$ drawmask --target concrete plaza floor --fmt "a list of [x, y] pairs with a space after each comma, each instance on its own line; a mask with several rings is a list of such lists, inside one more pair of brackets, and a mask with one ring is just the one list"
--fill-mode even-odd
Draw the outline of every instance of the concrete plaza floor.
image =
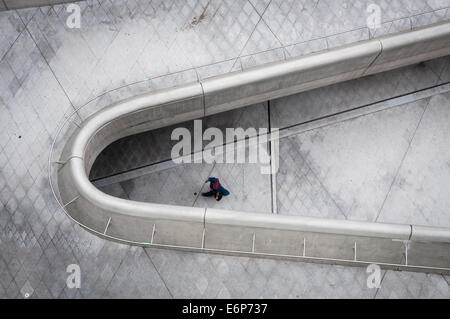
[[[0, 12], [0, 298], [22, 298], [28, 293], [31, 298], [130, 297], [174, 298], [256, 297], [328, 297], [380, 298], [385, 297], [450, 297], [449, 277], [420, 273], [384, 271], [380, 289], [368, 289], [366, 269], [131, 247], [99, 239], [71, 222], [59, 208], [50, 190], [47, 176], [49, 150], [57, 130], [57, 123], [68, 113], [85, 105], [76, 115], [81, 121], [94, 111], [118, 99], [155, 89], [307, 53], [448, 19], [450, 2], [446, 0], [352, 1], [279, 1], [275, 0], [227, 1], [92, 1], [79, 2], [83, 12], [81, 29], [70, 29], [64, 24], [68, 15], [64, 5]], [[437, 95], [348, 121], [342, 121], [281, 140], [281, 150], [295, 150], [305, 161], [281, 163], [277, 186], [279, 213], [376, 220], [449, 225], [449, 217], [444, 213], [448, 203], [449, 150], [445, 139], [449, 132], [448, 94]], [[449, 60], [444, 58], [418, 66], [368, 78], [360, 88], [353, 82], [322, 89], [320, 96], [312, 92], [271, 102], [270, 112], [272, 127], [290, 126], [313, 114], [303, 114], [301, 104], [323, 100], [323, 108], [314, 108], [317, 112], [362, 105], [449, 81]], [[240, 185], [239, 176], [257, 177], [252, 168], [216, 167], [233, 188]], [[382, 8], [382, 27], [373, 33], [366, 26], [366, 7], [374, 1]], [[81, 289], [69, 289], [66, 285], [68, 264], [79, 264], [81, 269]], [[249, 200], [246, 209], [270, 213], [270, 205], [262, 197], [256, 208]], [[185, 181], [210, 174], [207, 168], [189, 177]], [[307, 200], [319, 193], [319, 208]], [[261, 105], [242, 109], [251, 118], [251, 108], [265, 108]], [[288, 176], [296, 176], [301, 183], [291, 183]], [[290, 201], [298, 203], [299, 210], [286, 205]], [[375, 148], [362, 148], [368, 139]], [[264, 190], [268, 182], [254, 181]], [[155, 186], [163, 177], [155, 177], [152, 182]], [[242, 193], [240, 202], [252, 197]], [[134, 196], [148, 196], [143, 192], [137, 191]], [[233, 115], [243, 121], [247, 116]], [[380, 163], [383, 154], [388, 160]], [[390, 83], [383, 76], [392, 77]]]

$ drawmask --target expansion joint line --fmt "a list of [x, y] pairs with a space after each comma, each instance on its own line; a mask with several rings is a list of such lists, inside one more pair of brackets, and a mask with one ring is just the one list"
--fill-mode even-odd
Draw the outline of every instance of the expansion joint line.
[[110, 216], [108, 220], [104, 231], [103, 234], [106, 235], [108, 229], [111, 222], [111, 218], [112, 219]]
[[144, 252], [149, 260], [153, 266], [155, 270], [158, 275], [158, 276], [164, 285], [171, 298], [173, 299], [174, 297], [167, 284], [160, 272], [154, 263], [147, 250], [148, 249], [143, 248]]
[[418, 122], [413, 133], [412, 134], [405, 152], [396, 171], [389, 188], [387, 193], [379, 210], [375, 219], [375, 222], [377, 222], [385, 205], [393, 186], [396, 181], [404, 162], [406, 157], [411, 149], [411, 145], [422, 122], [423, 118], [425, 114], [428, 109], [431, 99], [431, 97], [424, 108], [424, 109]]
[[270, 173], [271, 171], [270, 177], [271, 199], [271, 211], [274, 215], [278, 213], [277, 202], [277, 192], [276, 173], [274, 172], [275, 158], [279, 154], [275, 154], [275, 150], [274, 143], [279, 143], [279, 141], [275, 141], [272, 137], [271, 113], [271, 104], [269, 99], [267, 102], [268, 130], [268, 134], [270, 134], [270, 138], [268, 140], [269, 145], [268, 146], [268, 151], [270, 155]]
[[367, 67], [363, 73], [362, 72], [362, 76], [365, 76], [370, 68], [371, 68], [383, 52], [383, 45], [382, 41], [378, 40], [377, 41], [379, 42], [381, 49], [380, 47], [380, 51], [377, 55], [371, 62]]
[[205, 232], [206, 229], [206, 217], [207, 209], [205, 206], [203, 214], [203, 228]]
[[[202, 90], [202, 94], [203, 108], [203, 117], [207, 116], [206, 115], [206, 107], [205, 94], [204, 90], [203, 85], [200, 79], [198, 79], [198, 83], [200, 84]], [[198, 78], [198, 73], [197, 76]]]
[[206, 229], [205, 227], [203, 228], [202, 239], [201, 248], [204, 249], [205, 247], [205, 235]]
[[[30, 38], [39, 52], [43, 60], [52, 74], [54, 78], [61, 90], [64, 94], [67, 100], [72, 108], [81, 120], [81, 116], [78, 113], [78, 111], [74, 104], [70, 98], [66, 90], [63, 85], [62, 85], [55, 72], [51, 66], [48, 60], [40, 47], [37, 43], [37, 41], [33, 35], [30, 31], [28, 27], [29, 22], [25, 24], [21, 16], [19, 15], [20, 20], [21, 20], [25, 27], [24, 29], [28, 34]], [[80, 127], [76, 124], [78, 123], [74, 122], [76, 126]], [[54, 10], [53, 7], [51, 10], [55, 11]], [[28, 20], [31, 21], [32, 19]]]
[[66, 161], [53, 161], [52, 163], [54, 164], [63, 165], [63, 166], [68, 162]]
[[76, 155], [71, 155], [73, 156], [68, 157], [65, 162], [66, 163], [73, 159], [81, 159], [83, 162], [84, 158], [84, 157]]
[[154, 238], [156, 230], [156, 224], [153, 224], [152, 234], [151, 235], [150, 244], [153, 245]]
[[66, 164], [72, 159], [77, 158], [83, 160], [84, 158], [80, 156], [74, 155], [69, 157], [64, 161], [54, 161], [50, 163], [61, 165], [64, 166]]
[[80, 198], [79, 194], [78, 196], [77, 196], [65, 204], [63, 206], [64, 209], [66, 207]]

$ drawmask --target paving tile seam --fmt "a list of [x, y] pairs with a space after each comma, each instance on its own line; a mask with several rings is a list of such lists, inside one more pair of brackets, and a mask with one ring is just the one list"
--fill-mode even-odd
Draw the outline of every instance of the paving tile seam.
[[[396, 181], [401, 168], [403, 165], [403, 163], [407, 156], [411, 147], [411, 145], [420, 126], [422, 122], [424, 116], [427, 110], [431, 100], [431, 97], [428, 97], [429, 100], [425, 107], [417, 124], [415, 128], [411, 138], [408, 142], [408, 146], [403, 156], [397, 169], [384, 199], [375, 219], [375, 221], [378, 221], [378, 219], [383, 209], [389, 195], [395, 182]], [[411, 233], [412, 235], [412, 231], [411, 229]]]

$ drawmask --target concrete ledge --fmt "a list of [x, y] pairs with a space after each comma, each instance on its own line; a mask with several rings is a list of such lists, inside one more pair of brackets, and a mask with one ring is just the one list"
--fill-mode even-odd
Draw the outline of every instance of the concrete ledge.
[[248, 213], [244, 213], [233, 211], [214, 209], [208, 208], [205, 219], [205, 225], [218, 225], [237, 226], [257, 228], [268, 228], [276, 230], [299, 231], [305, 231], [321, 233], [327, 233], [356, 236], [360, 236], [384, 238], [393, 238], [405, 240], [409, 239], [411, 235], [411, 229], [409, 225], [380, 223], [347, 220], [327, 219], [323, 218], [268, 214]]
[[450, 233], [447, 228], [440, 228], [425, 226], [412, 226], [411, 237], [410, 239], [415, 241], [432, 242], [443, 242], [450, 243]]
[[434, 25], [433, 27], [424, 27], [411, 32], [402, 33], [378, 39], [380, 41], [382, 48], [380, 55], [368, 69], [366, 74], [373, 74], [416, 63], [443, 56], [450, 54], [449, 22]]
[[241, 72], [236, 72], [216, 77], [205, 79], [202, 83], [205, 95], [205, 114], [209, 115], [233, 109], [240, 106], [254, 104], [315, 88], [360, 77], [373, 62], [382, 50], [378, 39], [360, 44], [356, 44], [303, 57], [263, 65]]
[[[221, 251], [231, 253], [241, 253], [312, 258], [338, 263], [384, 262], [393, 267], [411, 267], [415, 269], [431, 267], [442, 267], [450, 271], [450, 229], [409, 225], [390, 224], [250, 213], [147, 203], [126, 200], [107, 195], [94, 187], [87, 177], [96, 157], [109, 144], [122, 137], [190, 120], [212, 114], [334, 83], [437, 57], [450, 50], [450, 22], [396, 35], [379, 40], [373, 40], [308, 56], [260, 66], [246, 71], [232, 73], [173, 88], [142, 95], [113, 104], [88, 118], [73, 134], [64, 148], [61, 158], [62, 165], [58, 171], [58, 183], [62, 204], [70, 216], [84, 227], [102, 237], [129, 243], [145, 245], [151, 244], [161, 247], [202, 249], [206, 251]], [[415, 266], [408, 264], [408, 254]], [[436, 256], [431, 253], [436, 248]]]

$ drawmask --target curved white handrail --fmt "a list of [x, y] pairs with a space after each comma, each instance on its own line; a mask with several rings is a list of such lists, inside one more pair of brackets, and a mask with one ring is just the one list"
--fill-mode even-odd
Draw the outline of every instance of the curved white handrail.
[[[444, 228], [382, 223], [249, 213], [138, 202], [119, 198], [105, 194], [92, 185], [88, 178], [89, 171], [94, 159], [104, 147], [119, 138], [147, 130], [182, 122], [204, 116], [334, 83], [441, 56], [450, 53], [450, 24], [446, 23], [384, 38], [373, 40], [304, 57], [263, 65], [246, 71], [236, 72], [173, 88], [142, 95], [116, 103], [98, 112], [86, 120], [70, 139], [62, 155], [61, 161], [65, 163], [58, 173], [58, 183], [63, 204], [72, 218], [88, 229], [109, 238], [123, 240], [133, 243], [147, 243], [145, 239], [134, 240], [150, 233], [149, 225], [161, 222], [174, 222], [173, 227], [180, 227], [184, 231], [171, 236], [180, 236], [181, 240], [198, 240], [188, 233], [194, 228], [204, 228], [206, 224], [290, 231], [300, 231], [330, 234], [450, 243], [450, 229]], [[112, 217], [114, 229], [108, 230]], [[116, 231], [121, 237], [109, 234]], [[420, 42], [428, 45], [421, 47]]]

